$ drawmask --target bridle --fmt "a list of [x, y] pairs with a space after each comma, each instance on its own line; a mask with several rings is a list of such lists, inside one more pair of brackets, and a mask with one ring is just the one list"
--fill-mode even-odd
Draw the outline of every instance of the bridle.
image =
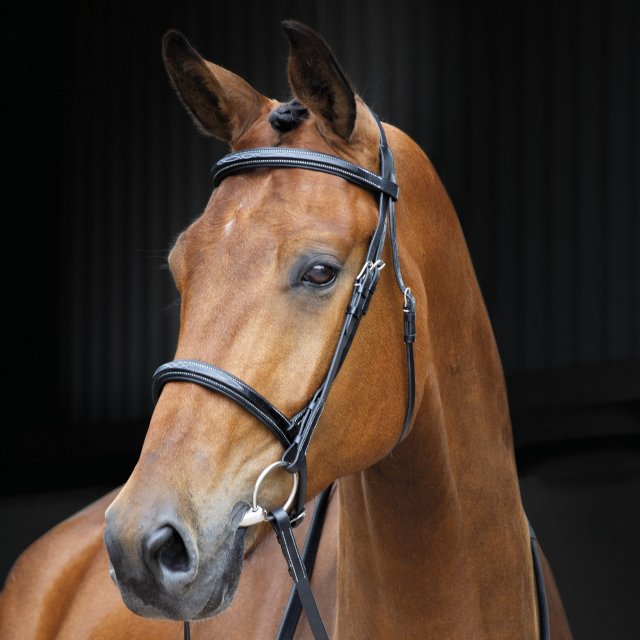
[[[214, 188], [229, 175], [257, 168], [300, 168], [332, 174], [373, 192], [378, 198], [378, 220], [370, 240], [364, 263], [356, 279], [335, 350], [323, 381], [306, 405], [289, 419], [269, 401], [247, 384], [229, 372], [209, 364], [193, 360], [176, 360], [160, 366], [154, 374], [152, 382], [152, 398], [156, 402], [165, 384], [174, 381], [192, 382], [224, 395], [240, 405], [269, 428], [285, 449], [282, 459], [268, 466], [260, 475], [255, 484], [251, 505], [238, 526], [247, 527], [267, 520], [272, 524], [285, 557], [294, 585], [276, 640], [292, 639], [303, 606], [315, 640], [329, 640], [311, 591], [310, 578], [331, 488], [325, 489], [319, 497], [301, 558], [292, 530], [304, 518], [307, 477], [306, 453], [325, 406], [332, 385], [348, 353], [361, 319], [366, 313], [385, 264], [381, 258], [388, 229], [396, 282], [402, 294], [408, 387], [405, 415], [397, 443], [405, 438], [411, 426], [415, 400], [415, 381], [413, 346], [416, 336], [416, 300], [402, 277], [398, 250], [394, 204], [398, 197], [393, 156], [380, 120], [372, 111], [380, 133], [379, 145], [380, 175], [338, 157], [305, 149], [282, 147], [261, 147], [229, 154], [217, 162], [212, 169]], [[276, 508], [269, 512], [258, 505], [258, 491], [265, 477], [278, 466], [293, 474], [293, 489], [284, 506]], [[184, 621], [184, 640], [190, 639], [189, 622]]]
[[405, 437], [411, 424], [415, 395], [413, 344], [415, 340], [415, 298], [402, 279], [397, 248], [394, 203], [398, 195], [392, 152], [388, 146], [385, 133], [378, 118], [373, 114], [380, 130], [380, 175], [338, 157], [304, 149], [281, 147], [256, 148], [227, 155], [217, 162], [212, 171], [214, 188], [227, 176], [243, 171], [264, 167], [301, 168], [333, 174], [378, 194], [379, 198], [377, 223], [369, 244], [364, 263], [355, 281], [353, 292], [331, 362], [323, 381], [306, 405], [291, 418], [287, 417], [270, 402], [247, 384], [230, 373], [212, 365], [192, 360], [179, 360], [167, 363], [158, 368], [153, 377], [152, 394], [155, 403], [165, 383], [172, 381], [186, 381], [193, 382], [220, 393], [237, 402], [269, 428], [286, 449], [281, 464], [289, 473], [298, 474], [299, 482], [295, 507], [292, 513], [292, 521], [303, 517], [306, 488], [306, 453], [328, 397], [332, 385], [347, 355], [361, 319], [366, 313], [385, 262], [381, 259], [388, 223], [396, 281], [403, 295], [403, 308], [408, 378], [408, 398], [403, 427], [399, 435], [399, 441]]
[[[334, 381], [347, 355], [361, 319], [366, 313], [385, 263], [381, 259], [388, 227], [391, 244], [396, 282], [403, 296], [404, 338], [407, 359], [408, 395], [404, 422], [397, 441], [404, 439], [410, 428], [415, 398], [415, 385], [413, 344], [415, 340], [415, 298], [402, 279], [397, 245], [394, 203], [398, 196], [393, 157], [379, 118], [372, 112], [380, 133], [380, 175], [338, 157], [305, 149], [281, 147], [263, 147], [229, 154], [218, 161], [212, 170], [214, 188], [229, 175], [257, 168], [300, 168], [332, 174], [371, 191], [378, 196], [378, 220], [370, 240], [364, 263], [354, 283], [353, 291], [334, 353], [323, 381], [306, 405], [289, 419], [270, 402], [247, 384], [230, 373], [212, 365], [194, 360], [176, 360], [160, 366], [153, 375], [152, 394], [155, 403], [165, 384], [171, 381], [192, 382], [222, 394], [239, 404], [270, 429], [285, 449], [282, 459], [266, 468], [256, 482], [251, 509], [247, 511], [239, 526], [248, 526], [269, 520], [275, 529], [301, 602], [305, 608], [315, 639], [328, 638], [311, 592], [307, 572], [298, 552], [292, 530], [303, 518], [307, 479], [306, 454]], [[285, 507], [294, 506], [290, 514], [281, 507], [268, 512], [258, 505], [257, 494], [264, 477], [275, 467], [282, 467], [294, 476], [294, 488]], [[188, 623], [185, 623], [185, 638], [189, 633]], [[329, 489], [320, 501], [326, 502]]]

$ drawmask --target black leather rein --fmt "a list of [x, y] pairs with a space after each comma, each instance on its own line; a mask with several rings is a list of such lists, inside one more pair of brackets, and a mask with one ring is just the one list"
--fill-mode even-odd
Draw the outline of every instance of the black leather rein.
[[[317, 522], [321, 526], [328, 501], [328, 488], [319, 498], [309, 538], [317, 537], [305, 546], [304, 561], [299, 554], [292, 530], [303, 518], [307, 476], [306, 453], [328, 397], [332, 385], [346, 357], [362, 317], [366, 314], [384, 265], [381, 258], [386, 236], [389, 231], [396, 282], [403, 296], [404, 340], [406, 346], [408, 393], [404, 423], [399, 431], [398, 442], [406, 436], [410, 427], [414, 408], [415, 386], [413, 344], [415, 340], [415, 298], [402, 279], [397, 245], [394, 203], [398, 196], [393, 157], [387, 143], [385, 132], [377, 116], [372, 114], [380, 129], [380, 175], [338, 157], [304, 149], [280, 147], [257, 148], [230, 154], [221, 159], [212, 170], [214, 186], [218, 185], [224, 178], [238, 172], [262, 168], [300, 168], [332, 174], [371, 191], [378, 196], [378, 218], [362, 268], [355, 281], [352, 295], [333, 356], [323, 381], [306, 405], [289, 419], [270, 402], [247, 384], [230, 373], [207, 363], [191, 360], [177, 360], [160, 366], [153, 375], [152, 394], [155, 403], [165, 384], [171, 381], [192, 382], [224, 395], [242, 406], [271, 430], [285, 448], [280, 465], [299, 479], [295, 504], [290, 514], [282, 508], [274, 509], [263, 518], [270, 521], [275, 530], [294, 582], [294, 588], [278, 636], [279, 640], [292, 637], [300, 614], [300, 603], [304, 608], [315, 639], [320, 640], [328, 638], [311, 592], [309, 578], [318, 541]], [[190, 635], [189, 624], [185, 621], [185, 639]]]

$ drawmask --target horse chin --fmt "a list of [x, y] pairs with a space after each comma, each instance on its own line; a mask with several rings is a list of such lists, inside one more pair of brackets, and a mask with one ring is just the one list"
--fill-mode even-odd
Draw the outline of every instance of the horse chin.
[[157, 588], [141, 588], [140, 584], [128, 584], [118, 579], [112, 567], [109, 574], [118, 588], [123, 601], [127, 608], [137, 615], [148, 618], [176, 620], [200, 620], [215, 617], [230, 605], [237, 590], [243, 565], [244, 545], [246, 529], [238, 528], [219, 552], [208, 562], [191, 585], [178, 596], [166, 592]]
[[[224, 562], [224, 566], [213, 584], [213, 588], [205, 605], [197, 615], [193, 615], [188, 619], [195, 620], [211, 618], [219, 614], [231, 604], [237, 590], [243, 566], [244, 552], [244, 545], [246, 532], [246, 528], [238, 528], [234, 536], [232, 545]], [[183, 617], [179, 619], [187, 619]]]

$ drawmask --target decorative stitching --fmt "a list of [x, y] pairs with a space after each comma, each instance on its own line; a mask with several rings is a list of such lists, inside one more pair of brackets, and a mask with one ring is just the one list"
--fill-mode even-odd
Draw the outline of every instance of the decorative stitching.
[[[194, 366], [200, 368], [208, 369], [217, 373], [221, 373], [230, 377], [236, 381], [241, 386], [247, 391], [261, 397], [260, 394], [234, 375], [226, 371], [209, 364], [198, 361], [186, 360], [173, 361], [173, 364], [184, 364]], [[284, 415], [279, 412], [278, 413], [284, 418]]]
[[341, 168], [334, 165], [319, 163], [313, 165], [311, 161], [305, 162], [289, 158], [259, 159], [240, 161], [222, 169], [214, 174], [214, 182], [218, 183], [229, 173], [241, 170], [241, 169], [258, 165], [272, 166], [277, 164], [286, 165], [296, 168], [308, 168], [321, 167], [325, 169], [330, 169], [329, 173], [338, 174], [338, 177], [347, 176], [347, 180], [351, 179], [361, 185], [369, 185], [373, 191], [382, 192], [391, 197], [395, 197], [385, 185], [380, 177], [372, 174], [373, 177], [378, 178], [379, 182], [374, 181], [346, 169]]
[[235, 381], [250, 394], [257, 396], [266, 403], [269, 404], [274, 411], [282, 420], [290, 425], [291, 421], [281, 412], [256, 391], [240, 379], [228, 372], [224, 370], [203, 362], [190, 360], [176, 360], [159, 368], [158, 371], [163, 370], [163, 368], [170, 369], [175, 368], [175, 365], [180, 365], [182, 364], [207, 369], [214, 372], [223, 374], [231, 378]]
[[296, 583], [300, 581], [299, 580], [298, 575], [290, 553], [289, 546], [286, 539], [286, 532], [283, 528], [282, 532], [283, 540], [283, 546], [287, 553], [289, 564], [293, 572]]
[[227, 164], [235, 161], [236, 159], [241, 160], [261, 159], [265, 155], [269, 154], [278, 155], [286, 155], [291, 154], [315, 156], [332, 162], [336, 161], [365, 172], [375, 178], [382, 179], [379, 175], [365, 168], [333, 155], [315, 151], [303, 149], [287, 147], [262, 147], [226, 155], [216, 163], [218, 165]]
[[306, 569], [303, 562], [302, 561], [295, 537], [292, 532], [290, 536], [291, 537], [296, 555], [304, 578], [308, 579], [306, 572]]
[[[309, 150], [293, 148], [274, 148], [264, 147], [239, 152], [225, 156], [214, 165], [213, 181], [217, 185], [229, 173], [241, 170], [248, 167], [264, 165], [269, 166], [279, 165], [310, 169], [323, 170], [355, 182], [360, 185], [386, 194], [393, 198], [397, 197], [398, 185], [389, 177], [379, 175], [365, 168], [338, 157]], [[307, 157], [299, 160], [291, 157], [297, 155]], [[362, 175], [364, 172], [370, 179]], [[285, 156], [280, 158], [276, 156]]]

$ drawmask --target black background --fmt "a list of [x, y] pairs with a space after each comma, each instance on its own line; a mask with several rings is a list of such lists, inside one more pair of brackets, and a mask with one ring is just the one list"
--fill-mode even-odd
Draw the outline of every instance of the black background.
[[637, 573], [640, 563], [632, 542], [638, 539], [640, 396], [640, 8], [637, 2], [506, 2], [464, 11], [462, 2], [345, 2], [143, 3], [98, 2], [28, 5], [3, 9], [2, 223], [4, 360], [0, 491], [6, 522], [3, 569], [27, 542], [73, 508], [80, 502], [126, 480], [142, 442], [150, 410], [148, 383], [152, 369], [172, 356], [177, 324], [175, 293], [162, 265], [174, 235], [201, 211], [209, 194], [208, 169], [225, 148], [196, 134], [168, 86], [160, 58], [160, 38], [169, 27], [181, 28], [203, 55], [241, 74], [263, 93], [286, 100], [286, 43], [278, 22], [293, 16], [322, 31], [363, 96], [385, 119], [400, 126], [423, 146], [441, 175], [459, 213], [495, 329], [507, 375], [524, 501], [557, 575], [577, 638], [633, 637], [639, 633]]

